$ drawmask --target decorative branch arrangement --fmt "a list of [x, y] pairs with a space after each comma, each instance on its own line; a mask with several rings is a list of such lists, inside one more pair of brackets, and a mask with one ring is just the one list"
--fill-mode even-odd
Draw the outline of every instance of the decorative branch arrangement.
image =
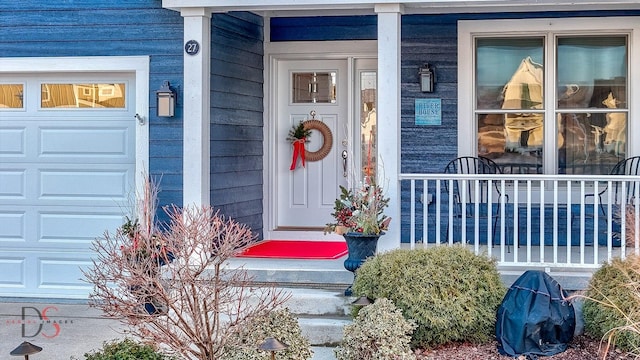
[[246, 270], [228, 267], [227, 261], [242, 252], [256, 240], [247, 227], [232, 220], [227, 220], [211, 207], [185, 208], [170, 207], [165, 210], [169, 218], [169, 224], [161, 230], [157, 229], [154, 221], [157, 187], [149, 180], [142, 197], [137, 200], [142, 225], [133, 220], [114, 234], [107, 232], [92, 244], [97, 254], [92, 267], [83, 275], [95, 286], [90, 298], [90, 305], [103, 310], [108, 317], [119, 319], [129, 327], [129, 332], [143, 341], [188, 359], [210, 360], [222, 358], [225, 347], [233, 346], [241, 330], [255, 318], [263, 315], [281, 306], [289, 297], [280, 290], [266, 287], [254, 287]]

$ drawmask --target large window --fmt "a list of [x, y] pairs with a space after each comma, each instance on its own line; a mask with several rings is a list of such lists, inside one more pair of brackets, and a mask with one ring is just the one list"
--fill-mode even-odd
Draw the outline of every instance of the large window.
[[[511, 21], [477, 22], [461, 22], [460, 41], [460, 65], [459, 150], [462, 155], [477, 155], [487, 157], [499, 164], [505, 173], [592, 174], [607, 174], [613, 165], [633, 152], [631, 125], [629, 90], [632, 86], [630, 63], [633, 28], [627, 28], [628, 18], [598, 19], [609, 26], [620, 25], [619, 29], [596, 29], [583, 19], [519, 20], [517, 24]], [[508, 32], [513, 25], [513, 33]]]

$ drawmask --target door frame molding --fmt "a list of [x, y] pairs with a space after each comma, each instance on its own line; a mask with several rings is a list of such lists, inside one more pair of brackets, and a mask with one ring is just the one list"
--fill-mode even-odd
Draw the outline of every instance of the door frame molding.
[[[277, 85], [274, 77], [278, 75], [277, 68], [279, 61], [294, 60], [308, 60], [341, 59], [347, 61], [347, 74], [350, 80], [354, 78], [354, 60], [362, 58], [377, 59], [377, 41], [372, 40], [364, 41], [337, 41], [315, 42], [289, 42], [265, 43], [265, 55], [264, 59], [265, 79], [264, 89], [263, 138], [264, 169], [263, 174], [263, 239], [313, 239], [318, 237], [318, 231], [276, 231], [276, 218], [277, 204], [274, 200], [276, 192], [275, 173], [275, 149], [272, 145], [277, 137], [274, 130], [277, 113]], [[348, 81], [348, 114], [352, 119], [355, 113], [354, 104], [354, 86], [353, 81]], [[326, 236], [327, 240], [343, 239], [340, 235], [331, 234]]]

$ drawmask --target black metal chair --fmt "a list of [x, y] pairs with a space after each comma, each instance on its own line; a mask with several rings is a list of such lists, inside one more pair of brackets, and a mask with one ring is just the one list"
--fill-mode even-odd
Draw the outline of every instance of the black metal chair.
[[[629, 183], [623, 194], [622, 183], [617, 181], [611, 182], [612, 189], [611, 189], [614, 206], [624, 203], [629, 204], [634, 199], [638, 185], [637, 181]], [[634, 156], [620, 161], [613, 167], [609, 173], [609, 175], [640, 175], [640, 156]], [[585, 198], [599, 196], [599, 204], [601, 215], [606, 215], [605, 209], [603, 201], [603, 196], [609, 191], [608, 184], [597, 193], [585, 194]]]
[[[463, 187], [462, 181], [454, 180], [450, 186], [450, 181], [445, 181], [445, 192], [453, 194], [453, 213], [454, 219], [462, 219], [463, 207], [467, 218], [472, 218], [476, 216], [491, 216], [493, 220], [492, 225], [492, 237], [491, 242], [494, 244], [498, 219], [500, 218], [501, 205], [503, 195], [506, 202], [509, 202], [508, 194], [504, 194], [500, 191], [499, 182], [493, 181], [493, 189], [489, 188], [487, 180], [480, 180], [479, 194], [476, 194], [476, 188], [471, 181]], [[483, 157], [463, 156], [451, 160], [444, 169], [444, 174], [502, 174], [500, 167], [493, 160]], [[474, 214], [475, 206], [467, 206], [470, 205], [475, 205], [477, 200], [480, 205], [481, 214]], [[488, 203], [490, 191], [495, 191], [497, 197], [493, 199], [491, 204]], [[494, 212], [488, 214], [489, 206], [493, 206]], [[482, 208], [486, 208], [486, 213], [482, 214]], [[447, 225], [447, 239], [449, 228]], [[464, 193], [464, 205], [463, 202], [463, 191]]]

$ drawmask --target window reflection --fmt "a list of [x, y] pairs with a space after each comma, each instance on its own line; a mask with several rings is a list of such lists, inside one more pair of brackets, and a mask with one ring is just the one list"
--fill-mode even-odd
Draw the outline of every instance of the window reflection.
[[[505, 173], [541, 173], [544, 142], [544, 76], [543, 55], [544, 37], [528, 37], [526, 38], [497, 38], [477, 39], [477, 59], [476, 72], [478, 97], [476, 103], [479, 110], [476, 114], [478, 134], [478, 155], [493, 159]], [[489, 113], [481, 110], [493, 110]]]
[[0, 84], [0, 108], [4, 108], [19, 109], [23, 108], [23, 84]]
[[377, 96], [376, 79], [377, 79], [376, 72], [362, 72], [360, 76], [361, 100], [361, 111], [360, 118], [361, 130], [361, 146], [362, 172], [363, 177], [375, 178], [377, 166], [377, 148], [376, 139], [377, 127], [376, 100]]
[[125, 83], [120, 83], [116, 84], [96, 83], [68, 84], [60, 84], [46, 83], [41, 85], [41, 108], [125, 108]]
[[[544, 86], [545, 68], [542, 61], [545, 39], [539, 37], [523, 38], [496, 38], [476, 39], [476, 90], [477, 154], [492, 159], [507, 173], [543, 173], [543, 156], [553, 157], [556, 167], [555, 172], [561, 174], [607, 174], [616, 162], [626, 157], [628, 139], [627, 68], [627, 35], [609, 36], [586, 36], [558, 37], [555, 42], [557, 57], [550, 75], [554, 79], [555, 87], [548, 88]], [[555, 142], [545, 138], [545, 127], [553, 126], [555, 133]], [[545, 109], [545, 98], [554, 97], [554, 109]]]
[[336, 87], [337, 73], [335, 72], [324, 73], [316, 72], [309, 72], [307, 73], [293, 73], [292, 78], [292, 103], [336, 103]]
[[500, 166], [503, 173], [525, 174], [534, 173], [542, 173], [543, 131], [543, 114], [522, 113], [524, 114], [478, 114], [478, 155], [493, 159]]
[[558, 173], [575, 174], [607, 174], [618, 161], [626, 157], [627, 133], [627, 93], [626, 89], [627, 67], [627, 36], [586, 36], [584, 37], [560, 37], [557, 41], [557, 64], [558, 72], [556, 84], [557, 97], [557, 125]]

